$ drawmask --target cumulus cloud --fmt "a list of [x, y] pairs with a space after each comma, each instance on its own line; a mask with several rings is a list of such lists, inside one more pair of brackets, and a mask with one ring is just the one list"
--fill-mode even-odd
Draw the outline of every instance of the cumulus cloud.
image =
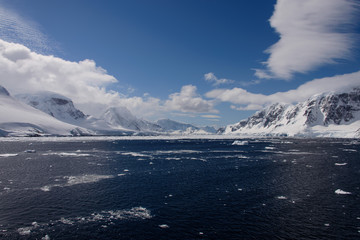
[[117, 79], [113, 76], [108, 74], [106, 70], [96, 65], [95, 61], [86, 59], [78, 62], [67, 61], [57, 57], [39, 54], [20, 44], [6, 42], [0, 39], [0, 84], [7, 88], [12, 94], [29, 93], [41, 91], [52, 91], [63, 95], [73, 100], [77, 107], [78, 107], [86, 113], [94, 116], [98, 116], [110, 106], [125, 106], [135, 115], [141, 117], [149, 117], [172, 111], [186, 113], [216, 113], [213, 101], [205, 100], [198, 94], [195, 86], [191, 85], [183, 86], [180, 92], [170, 94], [166, 101], [152, 97], [148, 93], [140, 97], [129, 97], [118, 92], [106, 89], [108, 84], [118, 83]]
[[32, 21], [21, 16], [15, 12], [7, 8], [0, 6], [0, 38], [6, 41], [11, 42], [19, 43], [28, 47], [38, 52], [43, 53], [47, 53], [51, 52], [51, 48], [49, 46], [54, 45], [54, 41], [50, 44], [48, 43], [50, 42], [46, 35], [41, 32], [37, 24]]
[[356, 23], [355, 16], [359, 9], [359, 3], [353, 0], [278, 0], [275, 6], [275, 10], [270, 20], [270, 24], [280, 36], [280, 40], [265, 51], [270, 55], [268, 59], [265, 63], [266, 69], [256, 69], [255, 75], [260, 78], [272, 78], [291, 79], [294, 73], [305, 73], [323, 65], [336, 63], [338, 59], [349, 59], [354, 44], [359, 36], [351, 33], [354, 23]]
[[241, 88], [223, 89], [216, 89], [206, 93], [205, 97], [216, 99], [223, 102], [229, 102], [236, 105], [231, 106], [232, 109], [241, 110], [258, 110], [269, 104], [280, 102], [285, 103], [294, 103], [303, 101], [314, 95], [322, 92], [339, 91], [348, 90], [354, 87], [359, 87], [360, 71], [353, 73], [318, 79], [313, 80], [301, 85], [296, 89], [291, 90], [284, 92], [279, 92], [269, 95], [251, 93]]
[[197, 90], [196, 86], [190, 85], [186, 85], [182, 87], [181, 92], [171, 94], [165, 104], [166, 109], [172, 111], [188, 112], [197, 113], [217, 113], [217, 110], [214, 109], [214, 104], [212, 101], [206, 100], [197, 94]]
[[234, 83], [234, 81], [229, 79], [222, 78], [222, 79], [217, 78], [214, 73], [210, 72], [205, 74], [204, 75], [204, 79], [209, 82], [213, 83], [214, 86], [217, 86], [223, 84], [227, 84]]
[[21, 44], [10, 43], [0, 39], [0, 84], [4, 85], [12, 94], [25, 93], [30, 93], [40, 91], [50, 91], [59, 93], [67, 97], [71, 98], [78, 107], [88, 114], [99, 115], [109, 106], [115, 106], [120, 105], [128, 107], [134, 114], [145, 116], [161, 110], [160, 100], [149, 96], [143, 97], [133, 97], [127, 98], [117, 92], [105, 90], [107, 85], [113, 83], [117, 83], [115, 77], [108, 74], [106, 70], [96, 65], [95, 61], [87, 59], [79, 62], [73, 62], [52, 56], [48, 56], [36, 53]]

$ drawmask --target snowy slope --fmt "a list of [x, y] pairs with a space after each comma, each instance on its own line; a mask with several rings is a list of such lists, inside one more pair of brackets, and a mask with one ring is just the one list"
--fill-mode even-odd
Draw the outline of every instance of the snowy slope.
[[86, 135], [91, 134], [91, 132], [83, 128], [70, 124], [62, 122], [44, 113], [13, 98], [4, 87], [0, 86], [0, 136], [30, 136], [53, 135]]
[[52, 92], [37, 92], [39, 93], [15, 95], [19, 100], [63, 122], [69, 123], [83, 128], [90, 129], [93, 134], [100, 135], [126, 135], [133, 134], [133, 131], [126, 129], [114, 128], [108, 123], [104, 120], [95, 118], [91, 116], [85, 114], [74, 106], [72, 100], [62, 95]]
[[360, 129], [360, 88], [355, 88], [350, 91], [341, 93], [325, 93], [313, 96], [306, 101], [295, 105], [277, 103], [257, 112], [252, 116], [245, 120], [240, 121], [239, 123], [227, 126], [224, 131], [224, 134], [257, 135], [263, 136], [265, 135], [290, 136], [335, 137], [359, 137]]
[[72, 100], [61, 95], [56, 93], [50, 92], [39, 92], [32, 94], [26, 94], [16, 95], [15, 97], [21, 101], [35, 108], [52, 116], [61, 121], [69, 123], [74, 123], [87, 118], [84, 113], [74, 107]]
[[157, 126], [158, 125], [165, 131], [172, 134], [183, 134], [181, 135], [188, 134], [212, 134], [217, 133], [215, 129], [211, 127], [197, 127], [193, 125], [179, 122], [168, 119], [161, 119], [156, 122]]
[[100, 118], [107, 122], [112, 128], [116, 129], [129, 130], [133, 130], [139, 132], [163, 132], [162, 128], [158, 125], [154, 123], [144, 120], [140, 119], [136, 117], [125, 107], [110, 107], [104, 112]]

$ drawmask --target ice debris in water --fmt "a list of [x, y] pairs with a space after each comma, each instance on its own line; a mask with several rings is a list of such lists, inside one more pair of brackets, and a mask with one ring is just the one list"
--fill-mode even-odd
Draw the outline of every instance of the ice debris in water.
[[17, 153], [13, 154], [7, 153], [9, 154], [0, 154], [0, 157], [9, 157], [18, 156], [18, 154]]
[[109, 179], [115, 177], [112, 175], [104, 175], [88, 174], [84, 174], [86, 175], [74, 176], [64, 176], [63, 179], [67, 179], [67, 182], [62, 184], [57, 184], [47, 185], [40, 188], [40, 190], [45, 191], [49, 191], [54, 187], [67, 187], [79, 184], [83, 184], [94, 183], [105, 179]]
[[[126, 210], [115, 210], [96, 212], [93, 213], [88, 216], [65, 218], [63, 217], [58, 220], [54, 221], [50, 221], [50, 223], [41, 223], [33, 222], [30, 226], [16, 229], [18, 233], [23, 236], [30, 235], [32, 231], [33, 231], [39, 228], [42, 230], [46, 229], [50, 231], [52, 230], [47, 228], [56, 228], [59, 224], [68, 225], [81, 224], [85, 224], [91, 222], [99, 222], [103, 226], [107, 226], [103, 224], [113, 224], [113, 220], [132, 220], [141, 219], [143, 220], [152, 218], [151, 212], [147, 208], [141, 207], [134, 207], [130, 209]], [[40, 239], [44, 240], [50, 240], [50, 236], [46, 235]]]
[[49, 235], [46, 235], [40, 239], [44, 240], [50, 240], [50, 239]]
[[250, 143], [248, 141], [244, 141], [236, 140], [231, 144], [234, 145], [247, 145]]
[[347, 163], [335, 163], [336, 166], [343, 166], [347, 165]]
[[166, 224], [162, 224], [158, 226], [163, 229], [169, 228], [170, 227]]
[[36, 150], [30, 149], [23, 151], [26, 153], [36, 153]]
[[334, 191], [336, 192], [334, 193], [341, 195], [346, 195], [353, 194], [351, 192], [347, 192], [340, 189], [338, 189]]
[[284, 196], [278, 196], [277, 199], [284, 200], [286, 200], [288, 198]]

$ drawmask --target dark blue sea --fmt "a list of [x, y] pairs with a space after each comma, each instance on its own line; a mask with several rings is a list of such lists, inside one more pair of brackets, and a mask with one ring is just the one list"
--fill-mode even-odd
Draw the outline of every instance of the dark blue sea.
[[99, 139], [57, 139], [53, 140], [39, 139], [1, 139], [0, 144], [0, 239], [141, 239], [172, 240], [213, 239], [360, 239], [360, 141], [335, 139], [237, 139], [162, 140]]

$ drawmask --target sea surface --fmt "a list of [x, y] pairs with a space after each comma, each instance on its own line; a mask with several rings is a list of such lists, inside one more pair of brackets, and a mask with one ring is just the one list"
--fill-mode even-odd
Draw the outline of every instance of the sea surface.
[[50, 140], [34, 139], [19, 140], [1, 139], [0, 144], [0, 239], [155, 239], [159, 240], [222, 239], [360, 239], [360, 140], [322, 139], [182, 139], [146, 139], [65, 139], [59, 138]]

